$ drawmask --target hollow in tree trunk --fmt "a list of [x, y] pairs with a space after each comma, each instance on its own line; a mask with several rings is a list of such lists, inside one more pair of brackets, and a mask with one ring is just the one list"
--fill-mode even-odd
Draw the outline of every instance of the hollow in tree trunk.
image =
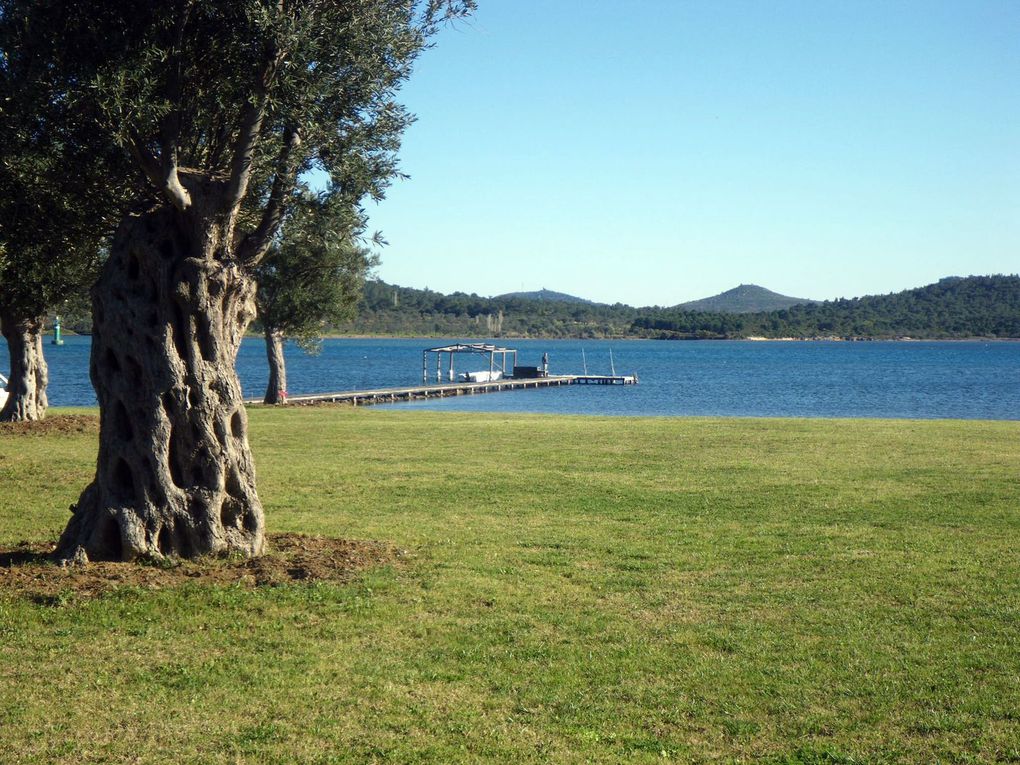
[[46, 389], [48, 380], [47, 366], [43, 354], [43, 316], [26, 319], [4, 311], [0, 316], [0, 328], [8, 346], [10, 358], [10, 374], [7, 387], [8, 398], [0, 413], [0, 421], [34, 421], [44, 419], [47, 407]]
[[265, 331], [266, 350], [269, 368], [269, 379], [264, 399], [264, 404], [279, 404], [286, 403], [286, 370], [284, 354], [284, 336], [282, 332], [267, 325]]
[[236, 355], [246, 327], [254, 315], [254, 283], [234, 261], [197, 256], [192, 236], [174, 209], [166, 207], [127, 219], [121, 226], [92, 295], [94, 323], [90, 370], [100, 407], [99, 453], [96, 476], [80, 497], [58, 545], [58, 558], [80, 557], [80, 546], [90, 559], [129, 560], [141, 555], [190, 557], [232, 551], [251, 556], [262, 553], [264, 545], [264, 516], [255, 486], [255, 470], [247, 439], [247, 420], [235, 367]]

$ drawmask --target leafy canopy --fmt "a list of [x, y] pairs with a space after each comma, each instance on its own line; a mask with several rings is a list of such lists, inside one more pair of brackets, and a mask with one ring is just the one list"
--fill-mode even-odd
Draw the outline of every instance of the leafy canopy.
[[379, 197], [397, 172], [396, 155], [401, 133], [412, 118], [396, 100], [398, 89], [439, 24], [470, 12], [473, 0], [195, 0], [94, 2], [83, 0], [0, 0], [0, 45], [5, 56], [11, 51], [45, 61], [51, 74], [42, 87], [50, 101], [90, 107], [89, 128], [126, 154], [148, 183], [145, 195], [150, 202], [169, 203], [191, 217], [203, 257], [258, 262], [268, 251], [290, 206], [298, 200], [297, 179], [312, 168], [326, 172], [331, 180], [331, 192], [354, 203], [366, 195]]
[[293, 209], [283, 228], [283, 234], [257, 269], [257, 297], [259, 317], [265, 329], [280, 333], [297, 341], [306, 351], [318, 351], [323, 325], [337, 323], [351, 318], [360, 299], [366, 274], [377, 261], [367, 248], [358, 244], [365, 223], [359, 211], [335, 196], [318, 197], [307, 195]]
[[0, 30], [3, 34], [0, 56], [0, 311], [12, 319], [35, 318], [57, 303], [83, 291], [91, 281], [102, 257], [104, 240], [110, 235], [129, 198], [128, 168], [121, 153], [100, 138], [88, 123], [95, 117], [94, 104], [53, 96], [61, 90], [50, 58], [24, 26], [11, 25], [6, 3], [0, 5]]

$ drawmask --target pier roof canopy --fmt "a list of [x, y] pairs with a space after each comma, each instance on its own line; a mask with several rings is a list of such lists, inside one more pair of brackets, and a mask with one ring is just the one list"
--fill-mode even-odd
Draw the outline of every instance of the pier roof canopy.
[[477, 353], [481, 354], [500, 353], [516, 353], [515, 349], [496, 346], [491, 344], [477, 343], [472, 344], [459, 343], [451, 345], [426, 349], [424, 353]]

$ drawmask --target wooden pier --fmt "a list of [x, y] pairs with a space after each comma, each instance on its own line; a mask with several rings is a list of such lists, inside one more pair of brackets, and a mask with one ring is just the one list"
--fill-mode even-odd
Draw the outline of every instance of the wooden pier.
[[[456, 396], [583, 384], [610, 385], [629, 385], [638, 383], [637, 375], [556, 375], [523, 379], [509, 378], [486, 382], [456, 382], [408, 387], [382, 388], [367, 390], [290, 396], [286, 399], [288, 404], [305, 405], [323, 403], [347, 404], [357, 406]], [[261, 404], [261, 400], [248, 400], [246, 404]]]

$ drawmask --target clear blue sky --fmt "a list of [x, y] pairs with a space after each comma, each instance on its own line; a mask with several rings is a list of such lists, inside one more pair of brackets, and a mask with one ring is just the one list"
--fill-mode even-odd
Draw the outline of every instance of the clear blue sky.
[[476, 17], [442, 32], [403, 91], [404, 101], [419, 117], [405, 139], [401, 166], [412, 178], [396, 183], [380, 205], [370, 205], [371, 223], [391, 244], [382, 250], [378, 277], [404, 286], [491, 294], [544, 287], [606, 302], [670, 305], [752, 282], [793, 296], [824, 299], [890, 292], [927, 284], [943, 276], [1020, 272], [1020, 2], [937, 2], [648, 0], [480, 0]]

